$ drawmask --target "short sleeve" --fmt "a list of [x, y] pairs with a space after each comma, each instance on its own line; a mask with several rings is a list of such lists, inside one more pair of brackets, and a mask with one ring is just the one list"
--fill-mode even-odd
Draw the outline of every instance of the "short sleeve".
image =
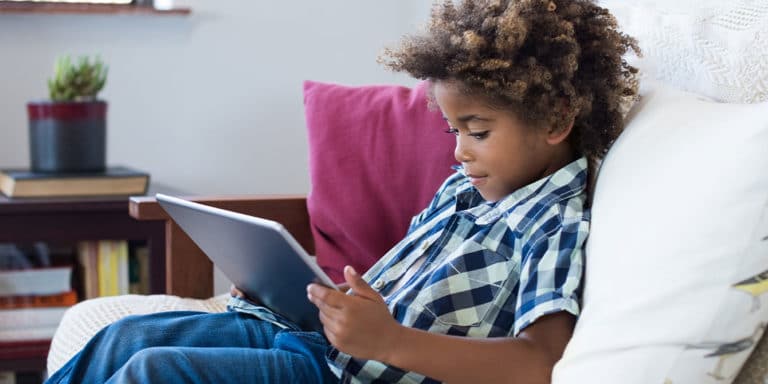
[[589, 229], [589, 219], [582, 213], [565, 219], [560, 213], [558, 207], [554, 207], [531, 228], [526, 242], [522, 250], [522, 259], [518, 294], [515, 312], [514, 333], [515, 337], [525, 328], [544, 315], [565, 311], [577, 316], [580, 310], [579, 299], [579, 289], [583, 274], [584, 245]]

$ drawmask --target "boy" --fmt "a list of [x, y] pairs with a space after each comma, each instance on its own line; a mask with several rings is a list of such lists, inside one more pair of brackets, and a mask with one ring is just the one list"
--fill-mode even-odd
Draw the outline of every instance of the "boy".
[[434, 9], [430, 26], [423, 34], [405, 38], [399, 50], [387, 51], [386, 65], [432, 82], [432, 101], [440, 108], [456, 141], [455, 155], [462, 167], [444, 183], [429, 206], [413, 220], [407, 236], [362, 276], [348, 266], [343, 273], [350, 290], [347, 295], [313, 284], [308, 287], [308, 298], [319, 307], [325, 333], [303, 332], [244, 298], [233, 297], [228, 314], [175, 312], [127, 318], [109, 326], [51, 378], [49, 382], [339, 382], [484, 382], [547, 383], [571, 335], [579, 307], [578, 288], [582, 279], [583, 247], [588, 231], [588, 176], [595, 172], [587, 166], [604, 154], [621, 130], [620, 100], [635, 93], [634, 70], [620, 59], [635, 43], [617, 30], [611, 14], [587, 0], [465, 1], [456, 7], [450, 1]]
[[546, 383], [569, 340], [579, 308], [577, 290], [582, 276], [583, 246], [588, 231], [587, 160], [602, 156], [622, 129], [622, 118], [618, 108], [622, 97], [636, 94], [635, 71], [620, 59], [629, 47], [637, 50], [634, 41], [616, 30], [615, 18], [589, 1], [466, 1], [456, 8], [450, 2], [435, 8], [427, 33], [405, 39], [398, 51], [388, 51], [390, 67], [433, 82], [433, 98], [457, 138], [455, 154], [463, 169], [447, 180], [430, 206], [415, 220], [406, 238], [361, 277], [349, 267], [344, 274], [354, 294], [346, 295], [314, 284], [308, 288], [310, 300], [320, 308], [326, 336], [337, 350], [331, 353], [336, 371], [355, 381], [412, 382], [485, 382]]

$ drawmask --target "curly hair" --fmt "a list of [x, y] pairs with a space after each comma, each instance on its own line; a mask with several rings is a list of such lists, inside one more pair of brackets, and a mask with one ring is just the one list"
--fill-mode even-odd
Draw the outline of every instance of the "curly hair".
[[602, 158], [623, 129], [622, 101], [637, 95], [637, 71], [622, 58], [630, 49], [640, 55], [636, 40], [619, 31], [616, 19], [605, 9], [588, 0], [466, 0], [457, 6], [450, 0], [433, 6], [431, 21], [423, 33], [405, 37], [398, 48], [385, 50], [379, 60], [392, 69], [406, 72], [416, 78], [437, 81], [449, 80], [458, 84], [464, 93], [484, 97], [491, 106], [511, 110], [528, 125], [564, 128], [574, 122], [569, 142], [576, 151], [592, 160]]

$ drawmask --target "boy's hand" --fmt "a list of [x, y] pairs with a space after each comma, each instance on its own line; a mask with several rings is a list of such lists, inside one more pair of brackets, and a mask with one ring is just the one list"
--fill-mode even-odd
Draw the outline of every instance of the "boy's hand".
[[350, 285], [346, 282], [342, 283], [340, 283], [336, 285], [337, 289], [338, 289], [342, 292], [346, 293], [350, 288]]
[[317, 284], [311, 284], [307, 286], [309, 300], [319, 308], [320, 312], [319, 316], [324, 328], [325, 334], [333, 346], [344, 352], [359, 358], [384, 361], [389, 354], [397, 344], [402, 326], [392, 317], [381, 295], [370, 287], [352, 267], [348, 266], [344, 269], [345, 279], [353, 293], [349, 295]]

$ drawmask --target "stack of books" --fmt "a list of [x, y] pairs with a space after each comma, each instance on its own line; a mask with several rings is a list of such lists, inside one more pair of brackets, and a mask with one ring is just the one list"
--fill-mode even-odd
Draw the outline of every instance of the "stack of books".
[[[45, 263], [20, 251], [9, 258], [10, 253], [0, 253], [0, 262], [5, 258], [4, 269], [0, 269], [0, 357], [4, 356], [2, 350], [9, 346], [37, 341], [51, 340], [66, 310], [80, 300], [98, 297], [128, 294], [148, 294], [150, 290], [149, 261], [149, 248], [143, 244], [130, 245], [127, 240], [94, 240], [77, 243], [76, 254], [65, 260], [59, 259], [62, 265], [50, 266], [51, 260], [47, 255]], [[9, 259], [23, 261], [10, 264]]]
[[127, 240], [99, 240], [97, 241], [85, 241], [78, 244], [78, 259], [83, 275], [83, 289], [84, 299], [106, 296], [129, 294], [149, 294], [149, 249], [145, 246], [134, 247], [133, 252], [129, 252], [129, 245]]
[[10, 169], [0, 170], [0, 191], [7, 196], [24, 198], [43, 197], [99, 196], [114, 195], [145, 195], [149, 182], [149, 174], [129, 167], [116, 166], [107, 168], [104, 172], [70, 173], [40, 173], [22, 169]]
[[0, 271], [0, 342], [7, 342], [51, 339], [65, 311], [78, 300], [76, 292], [71, 287], [72, 266], [36, 268]]

